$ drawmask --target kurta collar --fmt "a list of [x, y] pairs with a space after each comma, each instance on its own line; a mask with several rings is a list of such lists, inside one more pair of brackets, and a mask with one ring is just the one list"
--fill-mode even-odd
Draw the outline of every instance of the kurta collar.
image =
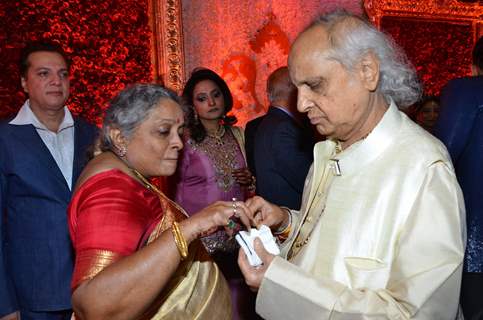
[[[345, 150], [338, 154], [333, 155], [332, 159], [337, 160], [341, 176], [350, 175], [358, 172], [364, 167], [374, 162], [380, 155], [391, 143], [396, 137], [402, 122], [402, 116], [394, 102], [391, 102], [389, 107], [380, 121], [368, 136], [364, 139], [355, 143]], [[321, 142], [324, 143], [329, 143], [334, 149], [336, 143], [332, 141]]]

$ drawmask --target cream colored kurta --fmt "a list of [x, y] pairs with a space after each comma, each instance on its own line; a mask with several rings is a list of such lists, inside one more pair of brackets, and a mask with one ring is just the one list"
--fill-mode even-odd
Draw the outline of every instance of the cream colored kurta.
[[334, 141], [319, 142], [314, 149], [314, 164], [307, 177], [301, 211], [293, 211], [295, 228], [282, 249], [282, 257], [276, 257], [266, 272], [257, 297], [257, 312], [267, 319], [423, 319], [434, 320], [455, 319], [458, 309], [459, 291], [466, 237], [463, 199], [446, 149], [440, 142], [411, 121], [392, 104], [380, 122], [367, 138], [336, 154]]

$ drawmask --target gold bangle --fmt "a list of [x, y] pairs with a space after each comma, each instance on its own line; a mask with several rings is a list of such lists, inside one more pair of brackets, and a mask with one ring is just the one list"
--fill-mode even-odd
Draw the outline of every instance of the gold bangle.
[[281, 207], [281, 209], [285, 210], [287, 212], [288, 216], [288, 222], [286, 226], [284, 226], [283, 230], [275, 232], [273, 233], [280, 239], [278, 240], [282, 241], [286, 240], [289, 236], [291, 231], [292, 221], [292, 217], [290, 209], [289, 209], [285, 207]]
[[256, 177], [252, 175], [251, 177], [251, 181], [247, 188], [248, 191], [252, 193], [255, 193], [256, 189]]
[[291, 230], [291, 225], [288, 225], [286, 229], [284, 229], [281, 233], [277, 234], [276, 235], [280, 241], [284, 241], [289, 237]]
[[171, 229], [175, 243], [177, 247], [182, 260], [186, 259], [188, 255], [188, 248], [187, 243], [179, 228], [178, 224], [175, 220], [172, 224]]

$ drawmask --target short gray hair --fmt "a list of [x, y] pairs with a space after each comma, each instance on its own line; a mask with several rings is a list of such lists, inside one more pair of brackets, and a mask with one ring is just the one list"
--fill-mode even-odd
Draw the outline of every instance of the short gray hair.
[[288, 100], [292, 94], [292, 92], [296, 91], [296, 88], [293, 84], [290, 79], [289, 71], [287, 66], [284, 66], [277, 69], [270, 74], [267, 80], [267, 91], [269, 102], [272, 103], [277, 100], [280, 99]]
[[422, 91], [421, 85], [414, 68], [407, 58], [402, 49], [397, 46], [391, 37], [378, 30], [366, 20], [360, 17], [343, 10], [338, 10], [317, 18], [306, 30], [316, 26], [322, 26], [327, 29], [330, 46], [328, 58], [335, 60], [342, 64], [349, 71], [354, 71], [356, 65], [364, 55], [371, 52], [378, 58], [380, 67], [380, 80], [378, 86], [377, 91], [384, 95], [388, 102], [392, 99], [400, 107], [406, 107], [411, 105], [420, 99]]
[[109, 134], [109, 128], [118, 128], [126, 139], [130, 138], [136, 129], [147, 117], [150, 113], [158, 104], [163, 99], [171, 99], [180, 105], [180, 99], [174, 92], [162, 86], [155, 84], [134, 84], [127, 87], [123, 90], [115, 97], [111, 101], [109, 107], [106, 111], [103, 123], [101, 138], [101, 150], [105, 151], [109, 150], [114, 151], [115, 147]]

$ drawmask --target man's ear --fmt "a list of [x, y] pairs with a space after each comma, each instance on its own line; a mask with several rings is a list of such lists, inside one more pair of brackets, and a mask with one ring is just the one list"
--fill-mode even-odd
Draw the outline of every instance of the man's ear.
[[370, 91], [375, 91], [378, 85], [380, 74], [379, 63], [378, 59], [371, 51], [363, 56], [359, 64], [359, 70], [358, 70], [360, 77], [361, 81], [366, 88]]
[[21, 79], [21, 85], [25, 93], [28, 93], [27, 81], [26, 81], [25, 77], [22, 76]]
[[124, 147], [125, 149], [127, 145], [127, 141], [125, 138], [122, 134], [120, 129], [114, 127], [110, 127], [112, 128], [109, 128], [109, 135], [113, 144], [115, 148], [119, 150]]

